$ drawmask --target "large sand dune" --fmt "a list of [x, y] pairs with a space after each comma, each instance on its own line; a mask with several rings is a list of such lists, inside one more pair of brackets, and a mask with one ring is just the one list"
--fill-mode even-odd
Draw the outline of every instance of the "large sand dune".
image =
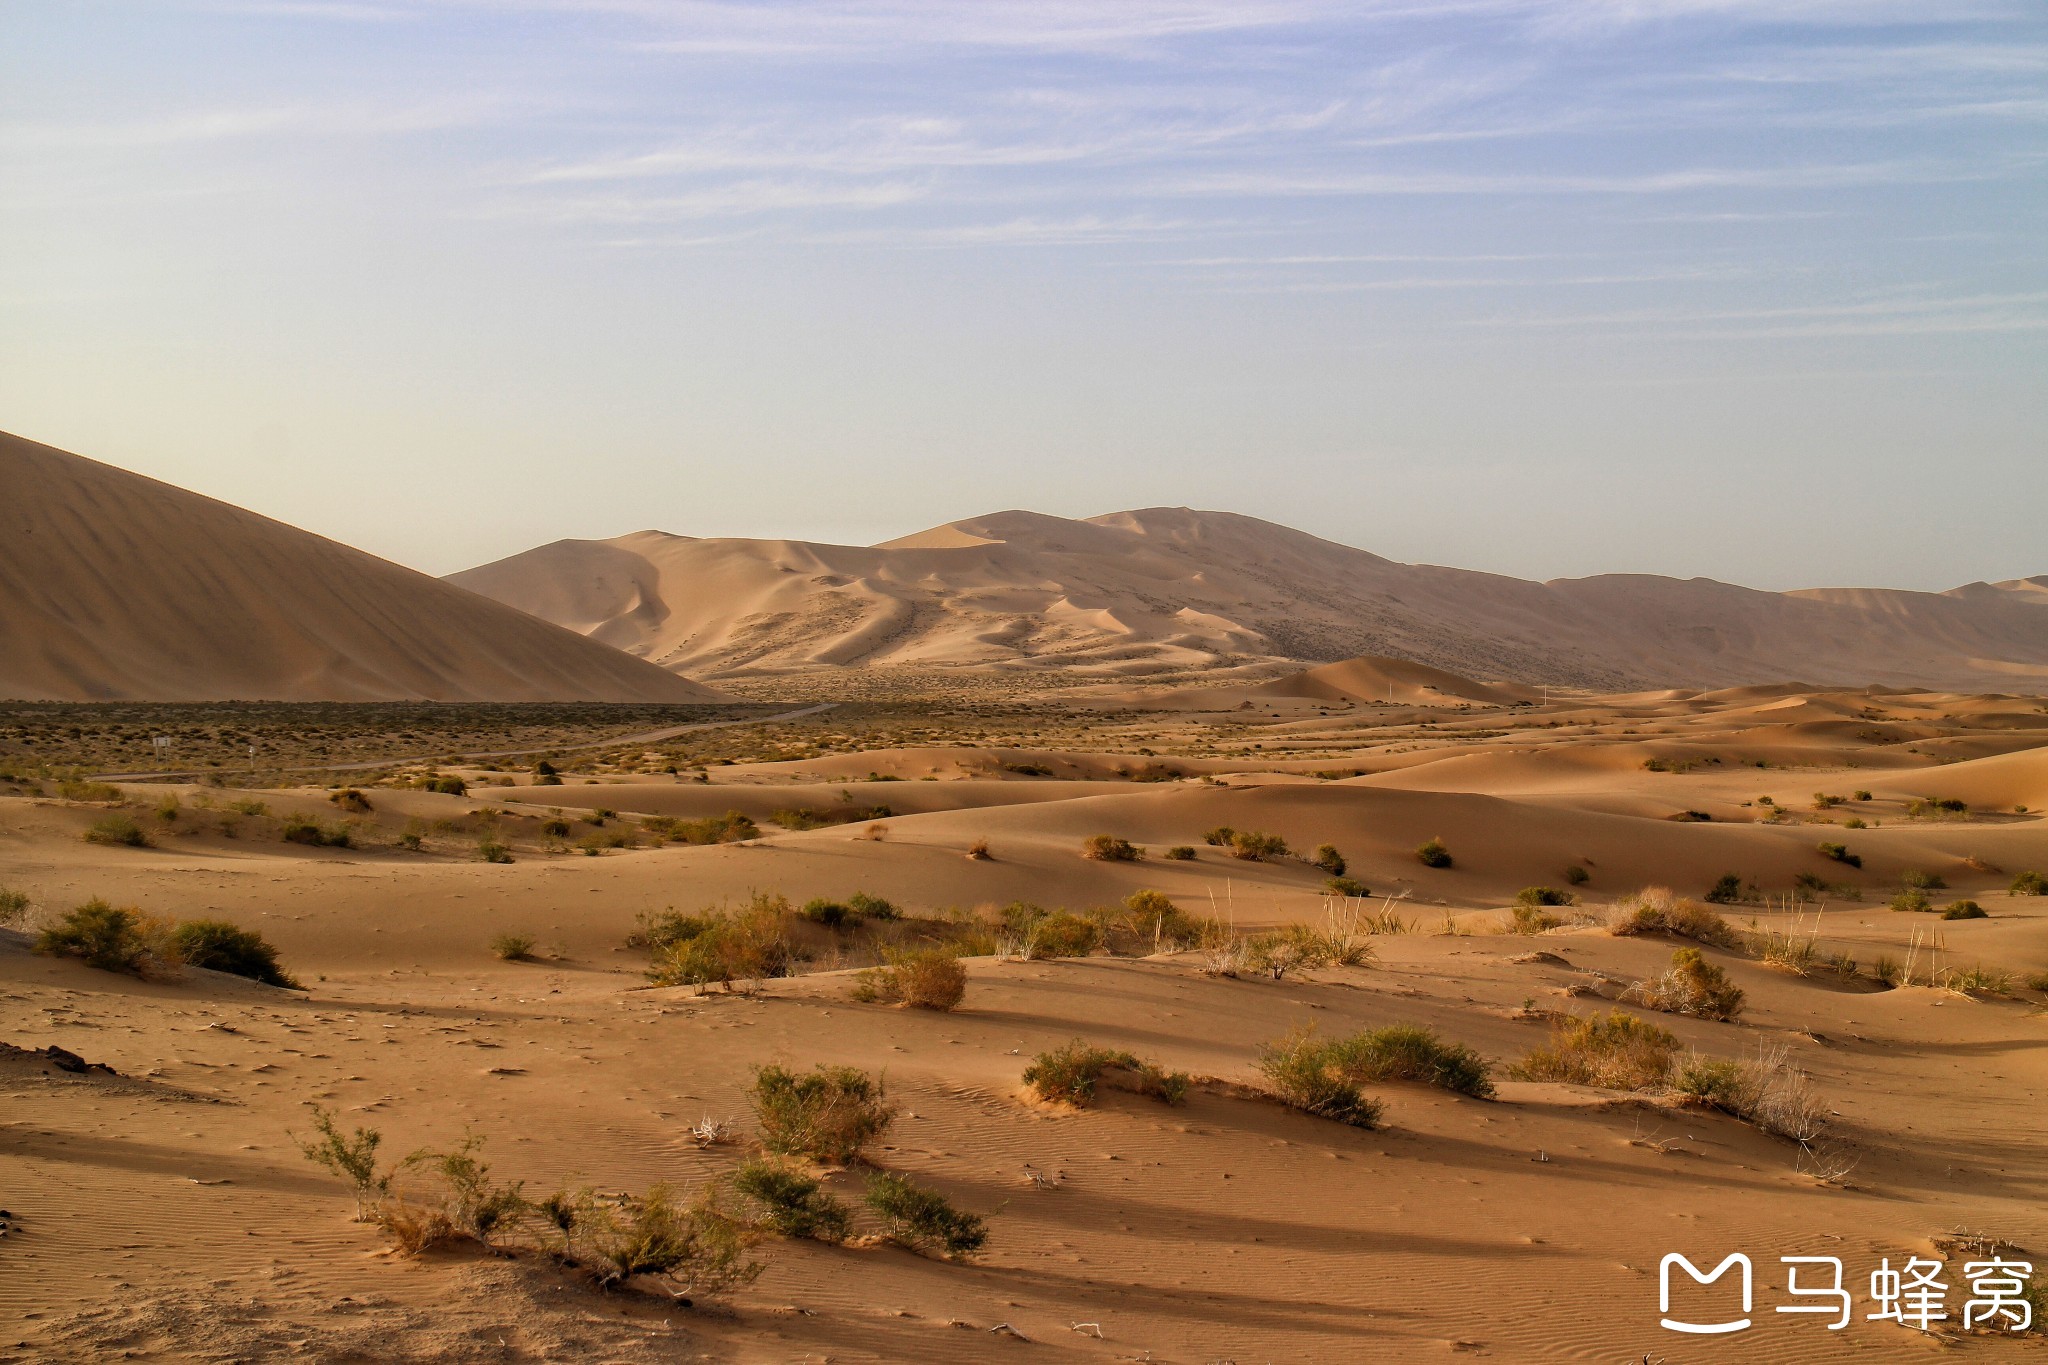
[[1942, 594], [1854, 588], [1771, 593], [1708, 580], [1619, 575], [1538, 583], [1503, 576], [1393, 561], [1243, 515], [1153, 508], [1077, 521], [1018, 511], [954, 523], [870, 548], [775, 540], [699, 539], [646, 531], [598, 542], [562, 541], [454, 575], [451, 581], [672, 668], [713, 676], [851, 665], [979, 665], [1026, 669], [1087, 668], [1111, 677], [1277, 659], [1322, 662], [1370, 654], [1408, 660], [1479, 679], [1574, 685], [1720, 687], [1787, 680], [2025, 691], [2048, 679], [2048, 620], [2039, 579], [1972, 585]]
[[23, 439], [0, 434], [0, 697], [64, 700], [289, 700], [694, 701], [717, 695], [682, 677], [407, 568], [223, 503]]

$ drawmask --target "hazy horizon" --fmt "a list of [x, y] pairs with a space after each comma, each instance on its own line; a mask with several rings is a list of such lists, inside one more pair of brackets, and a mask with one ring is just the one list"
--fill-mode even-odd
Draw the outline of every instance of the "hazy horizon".
[[1135, 1], [1129, 4], [720, 3], [715, 0], [67, 0], [0, 13], [0, 427], [204, 493], [441, 575], [562, 538], [604, 538], [639, 529], [870, 544], [1012, 506], [1072, 517], [1179, 504], [1237, 511], [1389, 557], [1544, 579], [1639, 571], [1765, 587], [1870, 586], [1934, 589], [2048, 573], [2037, 524], [2048, 499], [2047, 12], [2016, 0], [1965, 0], [1932, 18], [1899, 0]]

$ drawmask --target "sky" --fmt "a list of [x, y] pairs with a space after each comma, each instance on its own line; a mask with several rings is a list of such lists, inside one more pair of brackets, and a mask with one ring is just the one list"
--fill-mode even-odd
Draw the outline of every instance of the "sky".
[[0, 427], [236, 503], [437, 574], [555, 540], [645, 530], [868, 543], [1013, 506], [1073, 517], [1165, 504], [1243, 511], [1394, 558], [1548, 578], [1621, 571], [1710, 577], [1770, 588], [1847, 584], [1933, 589], [2048, 571], [2048, 9], [2035, 0], [747, 0], [0, 0]]

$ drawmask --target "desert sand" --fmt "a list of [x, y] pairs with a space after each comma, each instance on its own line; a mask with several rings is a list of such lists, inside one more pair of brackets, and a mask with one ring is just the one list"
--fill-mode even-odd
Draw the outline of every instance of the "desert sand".
[[1779, 594], [1705, 580], [1622, 574], [1540, 583], [1453, 568], [1403, 564], [1246, 515], [1159, 507], [1076, 521], [1018, 510], [965, 520], [868, 548], [779, 540], [700, 539], [649, 530], [602, 541], [561, 541], [450, 576], [452, 582], [663, 665], [722, 684], [752, 678], [800, 679], [813, 688], [845, 688], [850, 674], [913, 670], [1033, 672], [1042, 679], [1200, 677], [1217, 669], [1390, 655], [1492, 684], [1705, 688], [1785, 682], [2031, 691], [2048, 685], [2048, 637], [2038, 579], [1969, 585], [1943, 593], [1838, 588]]
[[[68, 788], [0, 732], [0, 884], [29, 899], [23, 930], [0, 932], [0, 1041], [113, 1068], [75, 1073], [23, 1052], [0, 1056], [0, 1360], [738, 1360], [1806, 1361], [1923, 1359], [1950, 1341], [1970, 1359], [2036, 1359], [2042, 1340], [1867, 1321], [1866, 1280], [1882, 1258], [1944, 1258], [1959, 1317], [1963, 1232], [2048, 1262], [2048, 1153], [2038, 1139], [2048, 1066], [2048, 897], [2009, 894], [2018, 872], [2048, 869], [2048, 706], [2035, 696], [1794, 686], [1557, 695], [1368, 658], [1268, 684], [1019, 701], [1008, 709], [837, 707], [783, 723], [561, 754], [559, 785], [541, 785], [529, 762], [436, 761], [467, 793], [421, 790], [425, 766]], [[746, 1157], [754, 1067], [848, 1064], [882, 1076], [900, 1114], [866, 1157], [987, 1218], [988, 1245], [970, 1259], [764, 1236], [759, 1280], [686, 1308], [649, 1283], [607, 1294], [537, 1254], [489, 1255], [472, 1243], [403, 1256], [297, 1148], [315, 1103], [383, 1134], [387, 1157], [480, 1135], [496, 1172], [538, 1195], [566, 1182], [614, 1192], [719, 1181]], [[794, 922], [798, 972], [725, 989], [650, 984], [648, 951], [628, 945], [641, 913], [740, 905], [751, 895], [888, 897], [917, 925], [976, 924], [1017, 899], [1084, 912], [1148, 889], [1241, 935], [1357, 910], [1381, 917], [1365, 963], [1262, 973], [1208, 949], [969, 956], [965, 999], [950, 1013], [853, 1000], [865, 934]], [[1719, 1060], [1783, 1053], [1826, 1112], [1825, 1131], [1803, 1144], [1671, 1093], [1512, 1078], [1561, 1018], [1619, 1007]], [[1402, 1080], [1368, 1084], [1383, 1121], [1361, 1130], [1264, 1099], [1260, 1047], [1309, 1022], [1324, 1036], [1411, 1023], [1473, 1048], [1494, 1066], [1492, 1100]], [[186, 968], [139, 978], [32, 951], [30, 930], [95, 895], [160, 917], [229, 919], [274, 943], [302, 992]], [[1608, 932], [1610, 909], [1650, 884], [1698, 897], [1729, 872], [1748, 885], [1721, 913], [1737, 937], [1702, 950], [1747, 996], [1732, 1022], [1618, 1002], [1691, 940]], [[1078, 1036], [1198, 1077], [1183, 1107], [1111, 1090], [1081, 1110], [1043, 1101], [1021, 1082], [1033, 1057]], [[1676, 1251], [1705, 1267], [1738, 1250], [1757, 1261], [1757, 1323], [1716, 1341], [1659, 1327], [1659, 1259]], [[1847, 1329], [1785, 1315], [1781, 1256], [1840, 1256], [1857, 1306]], [[1332, 901], [1325, 872], [1294, 856], [1242, 861], [1202, 838], [1219, 824], [1340, 848], [1367, 899]], [[736, 810], [757, 821], [757, 838], [699, 846], [668, 841], [674, 823]], [[1509, 933], [1523, 887], [1569, 887], [1578, 901]], [[1932, 908], [1974, 899], [1981, 920], [1891, 909], [1908, 883], [1935, 879]], [[112, 815], [135, 820], [149, 846], [102, 846], [81, 836]], [[293, 821], [352, 826], [348, 848], [284, 842]], [[1803, 974], [1766, 960], [1767, 931], [1813, 946]], [[1098, 833], [1141, 845], [1141, 861], [1081, 857]], [[826, 1165], [824, 1185], [857, 1203], [864, 1167]], [[490, 944], [508, 932], [533, 939], [531, 960], [500, 961]], [[789, 810], [860, 815], [807, 830], [776, 823]], [[731, 1119], [734, 1141], [699, 1145], [691, 1127]], [[1414, 854], [1434, 837], [1455, 856], [1439, 870]]]
[[420, 573], [230, 505], [0, 432], [0, 698], [69, 700], [366, 700], [686, 702], [714, 698], [714, 691]]

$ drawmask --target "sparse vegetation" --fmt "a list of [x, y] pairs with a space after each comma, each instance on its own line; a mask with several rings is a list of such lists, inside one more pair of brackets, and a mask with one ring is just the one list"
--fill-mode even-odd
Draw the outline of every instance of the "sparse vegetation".
[[2038, 871], [2023, 871], [2016, 875], [2009, 888], [2009, 894], [2016, 896], [2039, 896], [2048, 895], [2048, 877]]
[[877, 1079], [854, 1067], [821, 1065], [804, 1074], [773, 1064], [757, 1068], [751, 1099], [763, 1146], [770, 1152], [835, 1162], [849, 1162], [886, 1130], [896, 1114]]
[[1234, 831], [1230, 842], [1229, 851], [1233, 858], [1250, 861], [1267, 861], [1287, 855], [1288, 847], [1286, 841], [1278, 835], [1254, 831]]
[[1668, 888], [1647, 887], [1616, 905], [1610, 914], [1608, 928], [1615, 937], [1658, 933], [1669, 934], [1724, 948], [1736, 948], [1740, 942], [1739, 936], [1720, 914], [1696, 902], [1675, 896]]
[[1850, 852], [1845, 845], [1837, 842], [1823, 842], [1817, 845], [1817, 849], [1823, 856], [1851, 867], [1861, 868], [1862, 860], [1860, 855]]
[[326, 847], [349, 848], [353, 846], [353, 832], [344, 824], [326, 827], [308, 818], [295, 816], [286, 819], [280, 828], [280, 838], [286, 842], [311, 847]]
[[1703, 898], [1707, 903], [1720, 905], [1741, 903], [1745, 899], [1743, 879], [1736, 873], [1725, 873], [1718, 877], [1713, 887], [1706, 892]]
[[152, 841], [144, 830], [131, 818], [125, 815], [116, 814], [104, 817], [93, 823], [82, 836], [86, 842], [107, 846], [144, 848], [152, 846]]
[[329, 801], [343, 811], [353, 814], [370, 814], [374, 808], [366, 795], [359, 790], [351, 787], [341, 789], [330, 794]]
[[903, 1245], [924, 1252], [935, 1248], [955, 1257], [970, 1255], [984, 1246], [988, 1236], [984, 1219], [957, 1209], [938, 1192], [919, 1186], [903, 1175], [879, 1171], [869, 1178], [863, 1200], [882, 1222], [889, 1236]]
[[1389, 1025], [1331, 1043], [1339, 1067], [1355, 1082], [1414, 1081], [1478, 1098], [1491, 1098], [1495, 1092], [1488, 1065], [1478, 1053], [1467, 1045], [1445, 1042], [1431, 1029], [1412, 1025]]
[[1545, 886], [1530, 886], [1518, 892], [1516, 899], [1518, 905], [1530, 907], [1564, 907], [1576, 904], [1578, 898], [1574, 893]]
[[1969, 810], [1968, 804], [1962, 800], [1951, 798], [1926, 797], [1909, 800], [1904, 814], [1913, 819], [1948, 820], [1965, 818]]
[[863, 1002], [900, 1003], [910, 1007], [949, 1012], [961, 1003], [967, 986], [967, 973], [955, 952], [940, 946], [892, 954], [882, 965], [857, 973], [852, 997]]
[[166, 956], [166, 946], [159, 928], [133, 907], [116, 907], [97, 897], [69, 911], [40, 933], [35, 949], [46, 954], [73, 957], [96, 969], [139, 975]]
[[1753, 1062], [1718, 1059], [1691, 1052], [1675, 1065], [1671, 1085], [1677, 1093], [1693, 1102], [1737, 1117], [1768, 1133], [1806, 1144], [1820, 1137], [1827, 1125], [1828, 1109], [1813, 1090], [1806, 1074], [1791, 1065], [1787, 1049], [1766, 1047]]
[[1510, 908], [1510, 916], [1506, 928], [1509, 933], [1531, 935], [1540, 934], [1564, 925], [1563, 917], [1547, 912], [1536, 905], [1518, 903]]
[[302, 989], [301, 984], [282, 968], [277, 949], [260, 934], [221, 920], [192, 920], [178, 923], [168, 936], [170, 954], [188, 966], [230, 974], [288, 989]]
[[1372, 895], [1370, 888], [1356, 879], [1346, 876], [1331, 876], [1324, 881], [1324, 888], [1327, 894], [1353, 899], [1362, 898]]
[[746, 841], [761, 837], [758, 825], [751, 817], [737, 810], [730, 810], [723, 815], [675, 822], [667, 836], [671, 842], [693, 845], [706, 845]]
[[1453, 858], [1447, 847], [1440, 838], [1433, 838], [1416, 848], [1415, 855], [1417, 860], [1427, 867], [1435, 869], [1445, 869], [1453, 866]]
[[1900, 874], [1901, 884], [1908, 889], [1929, 890], [1937, 890], [1946, 889], [1947, 883], [1941, 875], [1918, 869], [1907, 869]]
[[1624, 998], [1660, 1011], [1719, 1021], [1733, 1020], [1742, 1010], [1745, 994], [1733, 984], [1723, 969], [1707, 961], [1698, 948], [1686, 947], [1674, 951], [1669, 968], [1659, 976], [1633, 986]]
[[1894, 896], [1889, 903], [1892, 911], [1922, 913], [1931, 912], [1933, 908], [1931, 901], [1924, 890], [1917, 888], [1910, 888]]
[[30, 897], [25, 893], [0, 886], [0, 928], [16, 928], [25, 922], [32, 903]]
[[1142, 850], [1125, 839], [1107, 834], [1097, 834], [1089, 837], [1083, 844], [1082, 857], [1097, 861], [1120, 862], [1136, 861], [1142, 858]]
[[1519, 1080], [1562, 1082], [1622, 1090], [1648, 1089], [1663, 1083], [1671, 1068], [1672, 1059], [1679, 1046], [1677, 1038], [1667, 1030], [1616, 1009], [1602, 1015], [1573, 1016], [1555, 1023], [1548, 1044], [1532, 1051], [1508, 1073]]
[[1969, 899], [1961, 899], [1952, 903], [1941, 912], [1941, 919], [1951, 921], [1989, 918], [1988, 914], [1977, 901]]
[[492, 837], [486, 836], [478, 841], [478, 856], [483, 861], [494, 864], [509, 864], [514, 861], [510, 848], [502, 842]]
[[1176, 845], [1167, 848], [1162, 856], [1167, 860], [1176, 861], [1191, 861], [1196, 859], [1197, 851], [1193, 846], [1185, 845]]
[[1184, 1073], [1169, 1073], [1127, 1051], [1090, 1046], [1078, 1038], [1061, 1047], [1037, 1056], [1021, 1078], [1043, 1100], [1068, 1104], [1079, 1109], [1093, 1102], [1097, 1085], [1110, 1072], [1116, 1089], [1126, 1089], [1175, 1106], [1184, 1102], [1190, 1080]]
[[332, 1114], [315, 1104], [311, 1109], [316, 1137], [312, 1142], [293, 1138], [306, 1158], [350, 1183], [357, 1205], [356, 1222], [372, 1221], [378, 1201], [390, 1190], [391, 1173], [376, 1170], [376, 1153], [382, 1141], [381, 1132], [358, 1126], [351, 1135], [344, 1136], [336, 1125]]
[[753, 1202], [759, 1211], [758, 1222], [782, 1236], [837, 1243], [845, 1240], [851, 1228], [851, 1215], [845, 1205], [829, 1193], [816, 1178], [788, 1160], [758, 1157], [743, 1162], [734, 1176], [735, 1193]]
[[757, 893], [740, 910], [713, 909], [695, 917], [668, 913], [642, 925], [654, 962], [648, 975], [657, 986], [693, 985], [703, 988], [716, 983], [729, 989], [737, 982], [756, 981], [788, 975], [796, 954], [784, 927], [793, 913], [787, 899], [778, 894]]
[[1258, 1068], [1270, 1083], [1277, 1098], [1300, 1111], [1366, 1130], [1377, 1127], [1385, 1109], [1379, 1102], [1362, 1094], [1347, 1068], [1341, 1045], [1318, 1037], [1313, 1025], [1305, 1025], [1261, 1049]]
[[535, 941], [532, 936], [523, 933], [505, 932], [494, 936], [490, 945], [492, 951], [501, 960], [519, 962], [532, 960]]
[[1578, 864], [1572, 864], [1565, 868], [1562, 875], [1564, 880], [1572, 886], [1581, 886], [1590, 881], [1590, 873], [1586, 867]]
[[1347, 870], [1348, 864], [1342, 853], [1332, 845], [1325, 843], [1317, 847], [1310, 860], [1312, 864], [1327, 873], [1332, 877], [1343, 877]]

